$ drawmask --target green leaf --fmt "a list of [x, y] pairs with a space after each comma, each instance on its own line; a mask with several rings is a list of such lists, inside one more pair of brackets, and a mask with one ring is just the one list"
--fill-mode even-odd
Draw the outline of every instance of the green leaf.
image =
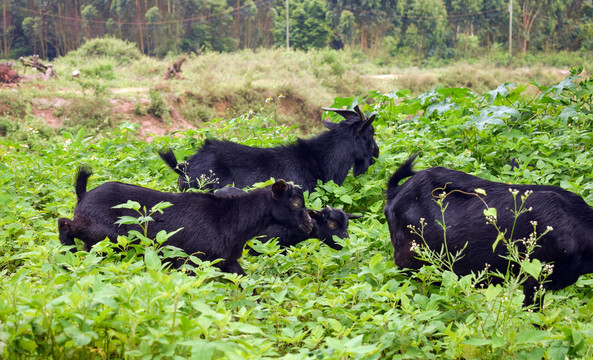
[[429, 117], [434, 113], [435, 113], [440, 116], [441, 115], [450, 110], [457, 108], [457, 106], [455, 103], [451, 103], [449, 99], [446, 99], [442, 102], [435, 102], [428, 106], [425, 112], [424, 116]]
[[532, 259], [534, 260], [525, 260], [521, 263], [521, 267], [524, 271], [535, 279], [538, 279], [541, 272], [543, 266], [541, 262], [537, 259]]
[[483, 210], [483, 213], [485, 217], [494, 217], [496, 220], [497, 216], [497, 209], [495, 208], [487, 208]]
[[338, 352], [342, 352], [346, 349], [345, 348], [341, 341], [337, 339], [330, 337], [326, 337], [325, 340], [328, 346], [338, 351]]
[[144, 261], [147, 268], [151, 270], [157, 270], [159, 269], [161, 265], [161, 261], [159, 257], [156, 253], [152, 248], [146, 248], [145, 250], [144, 257]]
[[232, 323], [231, 327], [235, 330], [243, 333], [252, 334], [263, 334], [263, 331], [258, 327], [250, 324], [239, 322], [234, 322], [236, 323]]
[[122, 216], [118, 218], [118, 220], [114, 223], [118, 225], [127, 224], [137, 224], [138, 222], [138, 218], [130, 216]]
[[496, 89], [486, 93], [485, 97], [487, 98], [490, 104], [491, 104], [498, 98], [506, 98], [509, 93], [509, 88], [512, 87], [516, 87], [516, 85], [508, 82], [501, 85], [497, 88]]
[[517, 360], [542, 360], [545, 352], [545, 348], [534, 348], [536, 349], [527, 350], [523, 350], [518, 353], [516, 357]]
[[139, 211], [141, 207], [140, 203], [130, 200], [129, 199], [126, 203], [120, 204], [112, 207], [116, 209], [121, 208], [131, 209], [134, 210]]
[[73, 336], [74, 344], [74, 345], [79, 346], [83, 346], [87, 345], [91, 342], [92, 338], [91, 336], [85, 333], [78, 333]]
[[352, 204], [352, 199], [349, 195], [345, 194], [340, 196], [340, 200], [344, 203], [348, 204]]
[[462, 344], [470, 345], [475, 346], [483, 346], [492, 344], [492, 340], [490, 339], [471, 338], [462, 342]]
[[80, 145], [82, 142], [84, 137], [85, 129], [84, 127], [81, 127], [77, 134], [76, 138], [73, 144], [74, 145]]
[[562, 109], [561, 114], [560, 112], [559, 117], [563, 122], [567, 122], [570, 118], [579, 118], [582, 113], [577, 112], [573, 104]]
[[475, 190], [474, 188], [474, 192], [480, 195], [487, 196], [486, 192], [485, 190], [480, 188], [476, 188]]
[[496, 299], [498, 296], [502, 291], [503, 290], [501, 285], [500, 284], [494, 285], [490, 284], [484, 293], [484, 295], [487, 301], [490, 302]]
[[520, 344], [537, 343], [543, 341], [547, 339], [551, 336], [551, 332], [541, 330], [533, 329], [526, 329], [519, 333], [515, 341]]
[[159, 212], [159, 213], [163, 213], [163, 210], [172, 206], [173, 206], [173, 204], [169, 202], [159, 202], [151, 208], [150, 213]]

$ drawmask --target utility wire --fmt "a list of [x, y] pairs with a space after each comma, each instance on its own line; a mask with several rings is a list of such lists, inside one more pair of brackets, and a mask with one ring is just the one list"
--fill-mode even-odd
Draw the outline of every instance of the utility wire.
[[[163, 27], [174, 25], [180, 25], [184, 27], [199, 24], [210, 23], [224, 18], [233, 17], [238, 13], [241, 15], [248, 13], [250, 7], [254, 5], [258, 8], [264, 5], [272, 3], [272, 0], [256, 0], [236, 7], [230, 7], [218, 13], [196, 16], [187, 18], [158, 21], [152, 22], [144, 21], [140, 22], [132, 21], [119, 21], [113, 20], [113, 24], [119, 27], [130, 27], [137, 28], [140, 26], [148, 28]], [[337, 5], [333, 9], [346, 10], [357, 13], [361, 13], [404, 19], [423, 19], [440, 18], [444, 17], [451, 19], [474, 17], [500, 12], [506, 11], [506, 7], [497, 8], [469, 13], [461, 13], [442, 15], [429, 15], [425, 16], [417, 15], [402, 15], [394, 13], [390, 13], [380, 10], [374, 10], [356, 9], [352, 7]], [[104, 29], [109, 22], [104, 20], [83, 20], [85, 19], [69, 16], [59, 15], [37, 9], [33, 9], [12, 5], [11, 7], [34, 15], [52, 17], [50, 18], [59, 19], [68, 24], [76, 24], [84, 22], [91, 28], [99, 28]]]

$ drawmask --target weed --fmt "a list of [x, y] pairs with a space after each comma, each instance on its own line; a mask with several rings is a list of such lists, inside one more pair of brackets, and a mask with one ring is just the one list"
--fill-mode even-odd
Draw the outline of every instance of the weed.
[[168, 103], [164, 97], [159, 91], [150, 88], [149, 93], [150, 99], [150, 103], [145, 111], [149, 114], [151, 114], [163, 120], [170, 120], [169, 106]]

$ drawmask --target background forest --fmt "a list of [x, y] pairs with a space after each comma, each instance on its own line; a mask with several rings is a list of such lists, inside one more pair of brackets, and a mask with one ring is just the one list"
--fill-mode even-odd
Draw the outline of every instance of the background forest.
[[286, 46], [286, 22], [288, 17], [291, 48], [304, 50], [329, 46], [336, 48], [347, 47], [368, 50], [374, 55], [394, 56], [399, 54], [419, 57], [460, 58], [482, 54], [484, 49], [506, 51], [509, 44], [509, 24], [513, 30], [511, 45], [514, 52], [593, 49], [593, 6], [590, 0], [289, 0], [135, 0], [1, 0], [1, 38], [0, 53], [3, 58], [16, 58], [34, 53], [44, 58], [55, 58], [79, 47], [85, 40], [108, 35], [136, 43], [142, 53], [153, 56], [164, 56], [170, 53], [213, 51], [230, 51], [247, 48], [253, 49]]

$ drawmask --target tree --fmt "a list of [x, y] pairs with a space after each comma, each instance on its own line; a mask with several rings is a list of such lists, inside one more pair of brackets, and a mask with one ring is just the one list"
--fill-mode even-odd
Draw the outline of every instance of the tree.
[[395, 28], [401, 27], [402, 19], [406, 1], [401, 0], [327, 0], [330, 22], [334, 28], [340, 28], [339, 22], [342, 20], [350, 21], [349, 16], [342, 18], [341, 14], [346, 11], [351, 13], [354, 17], [360, 41], [360, 45], [361, 49], [372, 48], [374, 51], [381, 42], [382, 36]]
[[146, 11], [145, 17], [148, 23], [147, 30], [147, 53], [151, 55], [151, 46], [152, 44], [153, 52], [159, 39], [159, 32], [158, 26], [156, 23], [160, 22], [161, 18], [160, 12], [158, 6], [153, 6]]
[[450, 13], [454, 16], [451, 20], [451, 22], [455, 27], [455, 36], [457, 37], [460, 33], [464, 33], [465, 49], [466, 53], [468, 49], [468, 41], [469, 37], [474, 35], [474, 22], [477, 17], [478, 12], [481, 10], [482, 4], [482, 0], [450, 0]]
[[547, 16], [545, 14], [548, 10], [551, 4], [552, 0], [518, 0], [518, 5], [520, 9], [521, 29], [521, 49], [524, 54], [527, 50], [527, 43], [530, 38], [531, 32], [536, 19]]
[[81, 14], [83, 21], [83, 27], [85, 28], [86, 32], [86, 38], [89, 39], [91, 38], [91, 27], [90, 22], [96, 18], [98, 14], [97, 9], [92, 5], [87, 5], [82, 9]]
[[446, 31], [447, 17], [447, 12], [443, 0], [412, 0], [409, 9], [407, 13], [410, 23], [414, 25], [417, 29], [417, 37], [420, 42], [418, 46], [426, 56], [433, 56], [439, 53], [445, 46], [444, 39]]
[[509, 15], [507, 10], [508, 8], [508, 0], [482, 0], [482, 5], [481, 9], [482, 13], [479, 17], [477, 29], [479, 36], [482, 45], [490, 49], [491, 45], [497, 42], [501, 38], [506, 38], [508, 35], [508, 27]]
[[[289, 3], [290, 23], [290, 43], [292, 48], [303, 50], [311, 48], [318, 48], [326, 46], [330, 39], [332, 32], [326, 22], [326, 9], [322, 2], [318, 0], [305, 0], [301, 1], [293, 1]], [[274, 37], [277, 44], [284, 44], [285, 40], [285, 11], [282, 11], [277, 20], [274, 32]]]
[[338, 33], [343, 41], [348, 45], [353, 46], [355, 31], [355, 18], [352, 12], [348, 10], [341, 11], [341, 14], [339, 20]]
[[40, 23], [40, 17], [26, 17], [21, 24], [24, 33], [27, 38], [33, 45], [33, 50], [34, 54], [37, 54], [37, 44], [41, 42]]

